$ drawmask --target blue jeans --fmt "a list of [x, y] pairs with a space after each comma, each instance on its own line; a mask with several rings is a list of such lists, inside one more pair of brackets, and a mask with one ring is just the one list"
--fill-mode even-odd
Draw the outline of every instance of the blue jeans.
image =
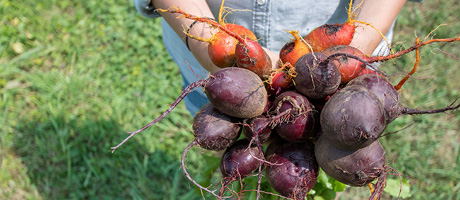
[[[182, 76], [183, 82], [183, 88], [196, 81], [202, 79], [207, 79], [209, 72], [205, 70], [195, 58], [191, 52], [189, 51], [184, 43], [169, 25], [168, 25], [163, 18], [161, 24], [162, 25], [163, 37], [163, 42], [165, 45], [166, 49], [173, 60], [178, 66]], [[197, 88], [196, 90], [188, 94], [184, 99], [185, 104], [188, 111], [195, 117], [196, 114], [202, 106], [209, 102], [209, 101], [204, 93], [202, 88]]]

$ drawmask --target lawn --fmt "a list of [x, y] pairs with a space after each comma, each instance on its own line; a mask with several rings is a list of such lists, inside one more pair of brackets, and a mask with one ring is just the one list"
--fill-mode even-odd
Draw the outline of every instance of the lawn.
[[[21, 1], [1, 0], [0, 5], [0, 126], [0, 199], [202, 199], [201, 194], [185, 177], [180, 168], [180, 158], [182, 151], [193, 138], [191, 131], [192, 118], [182, 103], [161, 123], [136, 136], [113, 154], [110, 149], [126, 136], [125, 132], [137, 129], [161, 114], [179, 94], [182, 86], [179, 71], [162, 45], [159, 21], [144, 18], [137, 13], [131, 1]], [[411, 184], [410, 199], [460, 199], [460, 116], [456, 113], [401, 117], [389, 126], [385, 132], [399, 131], [383, 138], [382, 142], [387, 152], [387, 165], [397, 170]], [[402, 89], [403, 104], [408, 107], [424, 109], [444, 107], [460, 96], [458, 83], [460, 60], [459, 43], [429, 45], [421, 50], [421, 61], [417, 72]], [[408, 3], [398, 19], [394, 39], [396, 50], [413, 45], [416, 36], [425, 37], [440, 24], [446, 24], [435, 31], [435, 38], [460, 37], [460, 25], [459, 21], [460, 5], [456, 0], [447, 0], [438, 2]], [[211, 175], [206, 173], [217, 166], [218, 158], [197, 148], [193, 148], [187, 158], [188, 171], [203, 182]], [[411, 53], [382, 66], [392, 77], [394, 84], [412, 68], [415, 53]], [[352, 199], [355, 191], [366, 197], [370, 191], [365, 188], [349, 188], [341, 195], [341, 199]]]

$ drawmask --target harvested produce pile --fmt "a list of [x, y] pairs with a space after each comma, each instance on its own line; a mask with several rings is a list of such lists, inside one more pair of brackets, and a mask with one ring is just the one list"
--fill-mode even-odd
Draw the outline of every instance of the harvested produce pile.
[[[190, 37], [209, 43], [208, 53], [215, 65], [222, 68], [208, 78], [191, 84], [185, 88], [181, 95], [166, 112], [149, 124], [130, 134], [126, 139], [112, 149], [116, 149], [136, 134], [155, 124], [169, 114], [176, 105], [190, 92], [199, 87], [203, 88], [210, 102], [204, 106], [194, 118], [193, 131], [195, 138], [185, 150], [182, 156], [182, 167], [187, 178], [198, 187], [219, 199], [228, 198], [228, 189], [231, 196], [239, 196], [243, 191], [232, 191], [230, 184], [250, 176], [258, 176], [257, 199], [263, 192], [260, 188], [263, 173], [269, 184], [280, 196], [295, 199], [304, 199], [310, 190], [314, 187], [321, 169], [329, 176], [345, 184], [352, 186], [372, 186], [372, 193], [369, 199], [379, 199], [384, 187], [388, 169], [385, 163], [385, 151], [378, 140], [387, 126], [399, 116], [411, 114], [426, 114], [437, 113], [458, 109], [460, 105], [454, 103], [444, 108], [432, 110], [418, 110], [407, 108], [402, 105], [398, 91], [409, 77], [415, 72], [418, 62], [414, 66], [413, 70], [394, 87], [388, 79], [385, 73], [373, 67], [372, 63], [381, 62], [396, 58], [415, 50], [418, 61], [420, 47], [435, 42], [451, 42], [460, 40], [460, 38], [419, 40], [410, 48], [385, 56], [370, 57], [365, 55], [358, 49], [349, 46], [355, 30], [355, 21], [350, 18], [343, 24], [326, 24], [317, 28], [304, 37], [299, 36], [297, 31], [289, 31], [295, 38], [280, 50], [280, 67], [272, 71], [271, 60], [251, 32], [242, 26], [220, 22], [188, 14], [178, 9], [158, 9], [157, 12], [179, 13], [183, 17], [206, 23], [220, 30], [209, 41], [190, 35]], [[220, 151], [225, 150], [222, 156], [220, 168], [222, 175], [221, 187], [214, 190], [198, 184], [186, 171], [184, 159], [190, 148], [196, 145], [210, 151]], [[223, 48], [221, 40], [231, 44]]]

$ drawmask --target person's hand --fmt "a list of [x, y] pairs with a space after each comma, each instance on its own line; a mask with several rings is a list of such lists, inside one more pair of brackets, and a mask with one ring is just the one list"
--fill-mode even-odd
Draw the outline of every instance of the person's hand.
[[280, 59], [279, 54], [269, 50], [265, 48], [263, 48], [264, 50], [270, 58], [272, 63], [272, 70], [276, 69], [280, 67]]
[[[393, 22], [406, 1], [407, 0], [363, 0], [362, 5], [360, 1], [356, 1], [355, 5], [361, 4], [360, 5], [356, 19], [371, 24], [379, 30], [382, 34], [386, 34], [390, 28]], [[374, 29], [367, 25], [362, 25], [358, 23], [355, 32], [352, 42], [351, 41], [350, 46], [355, 47], [359, 49], [366, 55], [371, 56], [374, 51], [382, 40], [382, 36]]]

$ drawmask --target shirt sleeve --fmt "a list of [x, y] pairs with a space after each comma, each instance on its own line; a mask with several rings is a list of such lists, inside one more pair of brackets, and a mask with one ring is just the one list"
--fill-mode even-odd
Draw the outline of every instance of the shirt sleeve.
[[134, 4], [138, 12], [145, 17], [152, 18], [156, 18], [161, 16], [158, 12], [154, 12], [155, 9], [151, 3], [151, 1], [149, 0], [134, 0]]

